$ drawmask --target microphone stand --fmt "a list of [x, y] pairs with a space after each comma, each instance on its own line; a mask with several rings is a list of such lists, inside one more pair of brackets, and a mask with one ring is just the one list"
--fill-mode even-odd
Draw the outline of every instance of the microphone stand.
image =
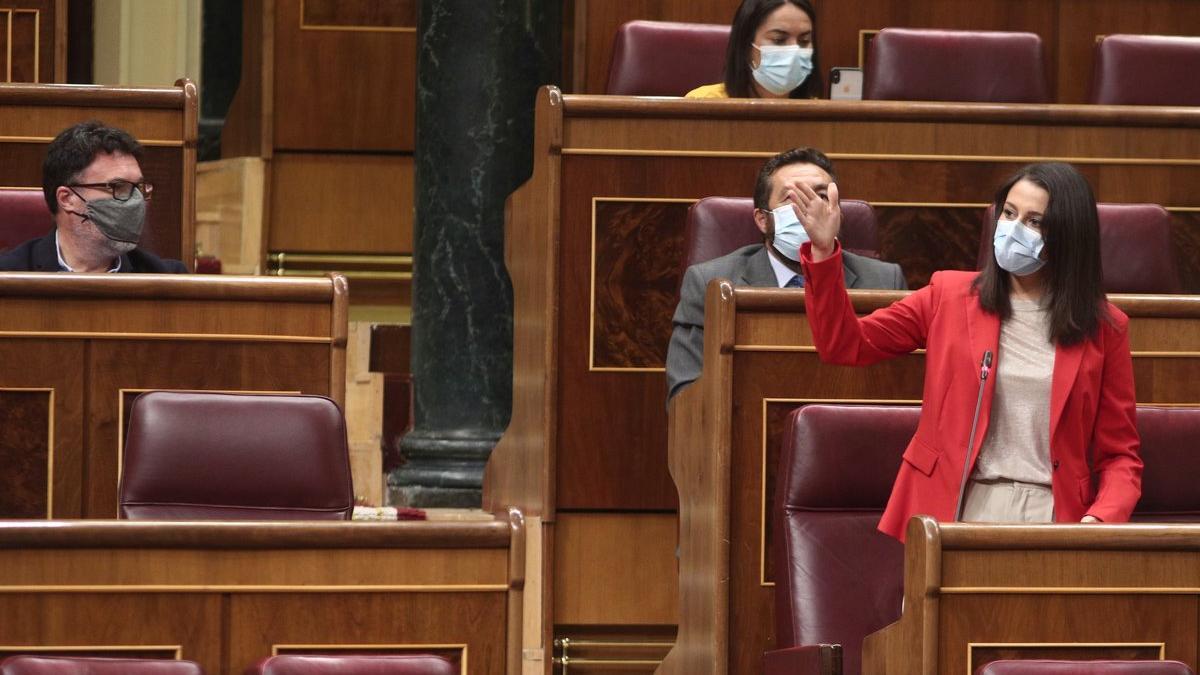
[[993, 353], [989, 350], [985, 352], [981, 363], [980, 382], [969, 436], [965, 452], [964, 463], [954, 518], [955, 522], [961, 521], [964, 506], [966, 485], [971, 467], [971, 461], [972, 448], [981, 409], [982, 399], [989, 371], [992, 364]]

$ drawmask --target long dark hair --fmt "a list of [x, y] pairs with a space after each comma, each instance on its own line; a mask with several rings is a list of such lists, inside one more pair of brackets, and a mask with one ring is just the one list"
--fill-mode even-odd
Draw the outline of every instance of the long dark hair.
[[733, 18], [726, 56], [725, 87], [727, 95], [732, 98], [751, 98], [756, 96], [753, 86], [749, 56], [749, 51], [754, 42], [754, 34], [766, 18], [774, 11], [785, 4], [792, 4], [806, 13], [812, 22], [813, 70], [802, 84], [790, 92], [789, 98], [818, 98], [823, 95], [824, 89], [818, 53], [816, 14], [810, 0], [743, 0]]
[[[1096, 336], [1102, 321], [1110, 321], [1104, 292], [1099, 239], [1099, 225], [1095, 198], [1089, 183], [1073, 166], [1064, 163], [1050, 162], [1027, 165], [1016, 173], [997, 190], [994, 200], [994, 212], [999, 219], [1010, 190], [1019, 181], [1026, 180], [1049, 192], [1049, 202], [1040, 227], [1044, 242], [1046, 285], [1050, 316], [1049, 337], [1056, 345], [1068, 346]], [[1011, 276], [999, 266], [993, 253], [973, 283], [984, 310], [1006, 319], [1013, 314], [1010, 299]]]

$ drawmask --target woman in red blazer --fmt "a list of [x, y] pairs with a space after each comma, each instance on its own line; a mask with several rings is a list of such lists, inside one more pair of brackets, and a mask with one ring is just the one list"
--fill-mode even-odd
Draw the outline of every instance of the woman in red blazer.
[[[1048, 163], [1026, 166], [996, 192], [995, 206], [998, 222], [993, 254], [982, 272], [943, 271], [934, 274], [929, 285], [864, 318], [857, 318], [843, 285], [840, 246], [835, 239], [841, 221], [836, 185], [829, 185], [827, 200], [805, 185], [793, 185], [790, 194], [811, 241], [801, 247], [807, 310], [817, 349], [824, 361], [846, 365], [865, 365], [920, 349], [927, 350], [922, 412], [916, 434], [908, 446], [879, 530], [902, 540], [909, 517], [924, 513], [946, 522], [954, 519], [968, 471], [963, 468], [970, 436], [970, 494], [979, 484], [981, 447], [988, 461], [1014, 452], [1043, 469], [1045, 502], [1052, 496], [1052, 519], [1059, 522], [1126, 522], [1140, 496], [1142, 465], [1135, 422], [1135, 395], [1126, 316], [1106, 300], [1102, 289], [1098, 223], [1094, 197], [1085, 179], [1068, 164]], [[1001, 339], [1002, 327], [1015, 331], [1014, 304], [1042, 313], [1044, 357], [1030, 384], [1028, 372], [1012, 371], [1020, 351]], [[1041, 442], [996, 448], [996, 440], [1040, 435]], [[993, 411], [998, 379], [1012, 405]], [[1045, 391], [1043, 399], [1024, 400], [1010, 392]], [[1032, 520], [1018, 510], [1012, 518], [1002, 513], [986, 520]], [[1048, 418], [1048, 435], [1028, 418]], [[981, 384], [983, 391], [973, 438], [971, 433]], [[1032, 408], [1034, 416], [1013, 412]]]

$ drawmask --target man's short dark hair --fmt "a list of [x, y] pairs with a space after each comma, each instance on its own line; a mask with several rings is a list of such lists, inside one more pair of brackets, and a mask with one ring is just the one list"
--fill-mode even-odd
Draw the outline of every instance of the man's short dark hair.
[[758, 175], [754, 193], [754, 207], [763, 210], [769, 210], [772, 177], [776, 171], [785, 166], [802, 163], [815, 165], [830, 175], [831, 180], [836, 181], [836, 175], [831, 162], [820, 150], [805, 147], [788, 150], [771, 157], [763, 166]]
[[121, 129], [106, 126], [101, 122], [93, 120], [77, 124], [64, 130], [49, 144], [43, 166], [43, 191], [45, 200], [52, 215], [58, 212], [56, 193], [58, 187], [76, 182], [83, 171], [93, 162], [97, 155], [119, 152], [133, 156], [141, 164], [143, 157], [143, 147], [133, 136]]

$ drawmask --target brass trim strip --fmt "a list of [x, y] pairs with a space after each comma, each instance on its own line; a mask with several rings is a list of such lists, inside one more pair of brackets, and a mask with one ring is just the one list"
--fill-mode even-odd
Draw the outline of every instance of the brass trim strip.
[[33, 191], [42, 192], [44, 188], [33, 186], [0, 186], [0, 190], [21, 191]]
[[335, 32], [339, 31], [354, 32], [407, 32], [416, 33], [416, 27], [402, 26], [404, 27], [382, 27], [362, 25], [346, 25], [308, 24], [304, 23], [305, 9], [305, 0], [300, 0], [300, 6], [298, 18], [300, 30], [324, 31]]
[[313, 254], [278, 252], [270, 253], [268, 258], [269, 262], [284, 264], [288, 262], [305, 263], [335, 263], [411, 265], [413, 261], [413, 255], [333, 254]]
[[967, 675], [972, 675], [973, 651], [976, 647], [982, 648], [1025, 647], [1077, 648], [1116, 647], [1126, 648], [1133, 647], [1145, 647], [1152, 648], [1157, 647], [1159, 651], [1158, 660], [1165, 660], [1166, 656], [1165, 649], [1165, 642], [1022, 642], [1000, 643], [981, 643], [967, 642]]
[[274, 276], [285, 277], [324, 277], [332, 272], [336, 272], [349, 279], [376, 280], [410, 280], [414, 277], [412, 272], [361, 271], [347, 270], [307, 270], [285, 269], [279, 268], [268, 273]]
[[47, 443], [47, 496], [46, 519], [53, 519], [53, 496], [55, 441], [55, 387], [0, 387], [0, 391], [33, 392], [49, 392], [49, 397]]
[[14, 10], [7, 9], [2, 12], [7, 15], [6, 20], [6, 38], [7, 42], [6, 47], [6, 83], [12, 83], [13, 45], [13, 20]]
[[115, 340], [155, 340], [257, 342], [282, 342], [324, 344], [331, 344], [331, 337], [284, 335], [196, 333], [129, 333], [78, 331], [0, 331], [0, 338], [110, 339]]
[[767, 415], [769, 405], [773, 403], [796, 403], [800, 404], [825, 403], [860, 405], [893, 405], [920, 406], [923, 401], [910, 399], [843, 399], [821, 398], [782, 398], [764, 397], [762, 401], [761, 428], [760, 500], [759, 578], [759, 587], [774, 587], [776, 582], [766, 582], [765, 575], [766, 556], [765, 551], [765, 529], [767, 521], [766, 515], [767, 475]]
[[591, 372], [626, 373], [653, 372], [665, 372], [665, 367], [659, 366], [633, 367], [620, 367], [598, 366], [592, 366], [587, 369]]
[[359, 592], [423, 593], [482, 593], [493, 592], [506, 593], [510, 590], [508, 584], [372, 584], [308, 585], [230, 584], [75, 584], [26, 584], [22, 585], [0, 585], [0, 594], [15, 593], [210, 593], [214, 592], [237, 593], [336, 593]]
[[867, 201], [872, 207], [887, 208], [902, 208], [907, 207], [930, 208], [953, 208], [976, 209], [986, 209], [991, 203], [963, 203], [941, 202], [907, 202], [885, 201]]
[[[0, 135], [0, 143], [48, 143], [52, 141], [54, 137], [32, 136], [16, 136]], [[179, 141], [173, 140], [151, 139], [143, 140], [139, 139], [139, 143], [143, 146], [170, 147], [183, 147], [186, 143], [180, 139]]]
[[646, 667], [662, 665], [663, 659], [609, 659], [579, 658], [564, 656], [562, 657], [555, 657], [553, 660], [556, 665], [569, 666], [648, 666]]
[[405, 651], [428, 650], [457, 650], [461, 652], [460, 661], [460, 675], [465, 675], [469, 672], [467, 667], [469, 645], [464, 643], [449, 643], [445, 644], [429, 643], [395, 643], [373, 644], [278, 644], [272, 643], [271, 656], [279, 656], [281, 652], [302, 650], [341, 651], [361, 650], [382, 651], [386, 650]]
[[[1099, 164], [1165, 166], [1200, 166], [1199, 159], [1136, 158], [1096, 157], [1052, 157], [1030, 156], [909, 154], [905, 153], [888, 154], [880, 153], [826, 153], [830, 159], [854, 161], [872, 161], [887, 160], [917, 162], [935, 161], [1009, 163], [1021, 164], [1056, 161], [1077, 164]], [[602, 148], [562, 148], [561, 155], [596, 156], [751, 158], [772, 158], [776, 153], [769, 151], [674, 150]]]
[[671, 648], [675, 646], [675, 642], [636, 642], [614, 641], [592, 640], [578, 640], [570, 638], [560, 638], [554, 640], [554, 646], [559, 647], [565, 646], [573, 647], [603, 649], [610, 648]]
[[27, 653], [48, 652], [82, 652], [91, 651], [114, 652], [152, 651], [170, 651], [174, 653], [174, 659], [178, 660], [182, 659], [182, 645], [0, 645], [0, 652], [23, 652]]
[[1081, 594], [1118, 595], [1137, 594], [1141, 593], [1159, 595], [1200, 595], [1200, 587], [1003, 587], [999, 586], [991, 587], [981, 587], [959, 586], [957, 587], [943, 587], [938, 589], [940, 593], [949, 595], [966, 594], [996, 595], [1019, 594]]

